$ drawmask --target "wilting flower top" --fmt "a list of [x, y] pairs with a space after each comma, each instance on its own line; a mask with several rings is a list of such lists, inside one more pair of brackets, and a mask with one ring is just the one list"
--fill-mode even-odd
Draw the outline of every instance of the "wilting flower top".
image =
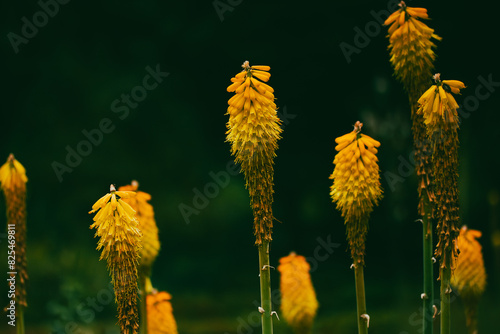
[[21, 163], [15, 159], [13, 154], [10, 154], [7, 160], [7, 162], [0, 167], [0, 179], [1, 187], [5, 190], [13, 191], [16, 189], [25, 188], [25, 185], [28, 180], [25, 169]]

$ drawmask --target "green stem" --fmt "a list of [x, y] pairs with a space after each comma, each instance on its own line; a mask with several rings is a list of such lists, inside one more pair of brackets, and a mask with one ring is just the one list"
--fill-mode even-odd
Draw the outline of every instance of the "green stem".
[[146, 334], [148, 333], [147, 322], [147, 302], [146, 281], [146, 277], [147, 276], [140, 272], [139, 276], [140, 298], [140, 333], [142, 334]]
[[20, 305], [18, 307], [18, 315], [16, 327], [17, 334], [23, 334], [25, 333], [24, 318], [24, 307]]
[[363, 265], [358, 263], [355, 267], [355, 278], [356, 292], [357, 308], [358, 330], [359, 334], [368, 334], [368, 323], [366, 318], [361, 316], [367, 314], [366, 310], [365, 289], [364, 284], [364, 280]]
[[272, 312], [271, 288], [270, 279], [270, 271], [271, 267], [269, 265], [269, 241], [263, 241], [261, 245], [258, 246], [259, 251], [260, 279], [261, 301], [261, 306], [264, 311], [262, 314], [262, 334], [273, 334], [272, 316], [271, 312]]
[[[440, 288], [441, 296], [441, 329], [440, 334], [449, 334], [451, 333], [450, 329], [451, 325], [450, 314], [450, 291], [451, 293], [450, 284], [451, 274], [450, 263], [445, 263], [446, 267], [440, 269], [441, 289]], [[452, 256], [450, 251], [448, 258]]]
[[423, 275], [424, 280], [423, 287], [425, 295], [423, 299], [423, 334], [433, 334], [433, 314], [434, 290], [433, 267], [433, 263], [432, 259], [433, 255], [433, 247], [432, 234], [433, 232], [431, 219], [429, 218], [430, 208], [428, 201], [424, 201], [424, 207], [425, 213], [422, 219], [423, 233]]

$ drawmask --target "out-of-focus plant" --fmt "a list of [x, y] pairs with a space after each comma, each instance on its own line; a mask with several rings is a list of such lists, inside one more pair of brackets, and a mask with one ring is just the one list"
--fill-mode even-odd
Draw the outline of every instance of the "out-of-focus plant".
[[312, 328], [318, 307], [318, 302], [316, 298], [316, 294], [309, 274], [310, 266], [304, 257], [292, 252], [289, 255], [280, 259], [278, 269], [281, 275], [280, 283], [281, 301], [281, 305], [282, 315], [292, 328], [296, 334], [307, 334], [311, 333]]
[[479, 231], [467, 228], [467, 226], [463, 226], [458, 237], [458, 246], [460, 253], [458, 257], [455, 270], [450, 283], [455, 287], [464, 303], [465, 307], [466, 322], [469, 334], [477, 334], [477, 309], [480, 298], [485, 291], [486, 283], [486, 274], [485, 270], [481, 244], [476, 239], [481, 237], [482, 233]]
[[8, 240], [8, 264], [9, 268], [8, 272], [16, 272], [17, 274], [10, 274], [15, 290], [14, 301], [14, 305], [10, 304], [6, 308], [10, 314], [10, 309], [14, 306], [16, 318], [13, 320], [15, 324], [17, 333], [22, 334], [25, 332], [24, 321], [24, 310], [27, 306], [26, 291], [26, 286], [28, 278], [27, 269], [26, 246], [26, 188], [27, 178], [25, 169], [21, 163], [15, 159], [14, 155], [10, 154], [5, 164], [0, 167], [0, 184], [4, 194], [6, 205]]

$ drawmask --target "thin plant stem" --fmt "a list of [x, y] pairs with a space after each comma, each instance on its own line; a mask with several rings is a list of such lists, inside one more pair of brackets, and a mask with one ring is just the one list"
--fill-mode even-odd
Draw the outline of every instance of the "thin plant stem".
[[431, 208], [428, 202], [424, 198], [424, 207], [425, 213], [422, 218], [423, 234], [423, 281], [424, 296], [423, 301], [423, 334], [433, 334], [433, 314], [434, 290], [433, 267], [433, 263], [432, 259], [433, 255], [433, 240], [432, 236], [433, 232], [432, 226], [432, 222], [430, 218], [430, 212]]
[[366, 308], [365, 290], [364, 283], [364, 278], [363, 265], [359, 264], [355, 266], [355, 276], [356, 294], [357, 308], [358, 330], [358, 334], [368, 334], [368, 323], [366, 318], [361, 317], [367, 313]]
[[272, 316], [271, 312], [272, 312], [271, 288], [270, 279], [270, 270], [271, 268], [269, 264], [269, 241], [263, 240], [262, 243], [258, 247], [259, 251], [260, 279], [261, 301], [261, 306], [263, 310], [262, 317], [262, 334], [273, 334]]
[[446, 267], [440, 269], [441, 289], [440, 287], [441, 297], [441, 313], [440, 334], [451, 334], [450, 305], [450, 291], [451, 293], [450, 287], [451, 271], [449, 262], [448, 264], [447, 262]]
[[140, 272], [139, 276], [140, 298], [140, 333], [142, 334], [146, 334], [148, 333], [147, 322], [147, 302], [146, 281], [146, 277], [147, 276]]
[[18, 307], [18, 317], [17, 321], [16, 330], [17, 334], [23, 334], [25, 333], [24, 318], [24, 307], [20, 305]]

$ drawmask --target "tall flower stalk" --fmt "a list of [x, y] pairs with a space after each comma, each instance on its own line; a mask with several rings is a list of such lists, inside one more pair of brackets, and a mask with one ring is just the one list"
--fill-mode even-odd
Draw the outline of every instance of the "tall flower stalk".
[[439, 73], [433, 76], [435, 83], [421, 97], [418, 101], [419, 105], [418, 113], [422, 115], [426, 126], [427, 132], [432, 144], [432, 157], [435, 199], [435, 216], [437, 224], [438, 243], [436, 247], [435, 255], [440, 259], [441, 301], [441, 334], [450, 334], [450, 295], [451, 291], [450, 282], [452, 271], [455, 267], [455, 262], [458, 255], [457, 248], [457, 239], [459, 232], [458, 224], [459, 218], [458, 177], [458, 117], [457, 110], [459, 106], [451, 93], [458, 94], [465, 86], [462, 82], [455, 80], [441, 80]]
[[137, 302], [138, 287], [137, 282], [137, 269], [142, 235], [139, 229], [139, 222], [136, 216], [136, 211], [123, 200], [135, 196], [135, 192], [129, 191], [116, 191], [115, 187], [111, 184], [109, 193], [105, 195], [96, 202], [89, 213], [97, 212], [93, 219], [94, 223], [89, 227], [97, 229], [95, 236], [100, 238], [98, 242], [97, 250], [102, 250], [100, 260], [106, 259], [115, 292], [115, 300], [117, 304], [119, 325], [121, 334], [136, 334], [139, 328]]
[[160, 244], [158, 236], [158, 228], [155, 220], [153, 207], [149, 202], [151, 195], [142, 191], [138, 191], [139, 183], [135, 180], [129, 185], [120, 187], [118, 191], [133, 191], [137, 195], [122, 199], [136, 211], [136, 216], [139, 222], [139, 226], [140, 230], [143, 235], [141, 242], [142, 247], [139, 252], [139, 263], [138, 272], [141, 303], [140, 307], [141, 311], [141, 333], [145, 334], [148, 333], [148, 319], [147, 294], [152, 293], [148, 287], [147, 283], [150, 279], [153, 264], [160, 250]]
[[388, 33], [389, 40], [390, 60], [397, 78], [403, 85], [408, 94], [411, 111], [413, 141], [415, 156], [415, 167], [417, 176], [419, 200], [418, 205], [418, 214], [422, 217], [423, 237], [423, 267], [424, 279], [422, 299], [423, 299], [423, 334], [433, 334], [433, 320], [434, 280], [432, 255], [433, 249], [432, 205], [434, 201], [434, 192], [432, 188], [432, 168], [430, 143], [427, 137], [422, 115], [417, 113], [418, 105], [417, 101], [427, 88], [434, 68], [433, 62], [436, 56], [433, 50], [435, 46], [433, 40], [442, 40], [439, 36], [434, 34], [434, 30], [425, 25], [421, 20], [428, 19], [427, 8], [407, 7], [403, 0], [399, 5], [400, 9], [390, 15], [384, 24], [390, 25]]
[[460, 230], [458, 241], [458, 246], [460, 253], [457, 260], [456, 269], [452, 278], [451, 283], [457, 290], [464, 303], [465, 308], [466, 322], [469, 334], [477, 334], [477, 309], [480, 298], [485, 291], [486, 283], [486, 274], [485, 270], [481, 244], [476, 239], [481, 237], [482, 233], [479, 231], [467, 228], [467, 226], [463, 226]]
[[261, 306], [259, 310], [262, 314], [262, 329], [264, 334], [269, 334], [273, 333], [272, 318], [273, 314], [271, 296], [269, 252], [274, 217], [272, 212], [273, 194], [273, 161], [282, 130], [280, 126], [281, 122], [277, 115], [273, 88], [266, 84], [270, 77], [270, 66], [250, 66], [249, 62], [245, 61], [242, 66], [243, 70], [230, 80], [234, 82], [226, 89], [236, 94], [228, 101], [229, 106], [227, 112], [229, 119], [227, 126], [227, 139], [231, 144], [231, 152], [235, 157], [235, 162], [240, 164], [245, 177], [246, 184], [250, 197], [250, 204], [253, 211], [255, 243], [259, 250], [259, 264], [261, 295]]
[[365, 242], [368, 229], [368, 221], [373, 208], [382, 197], [382, 191], [380, 183], [380, 173], [376, 154], [381, 143], [368, 136], [360, 133], [363, 124], [357, 121], [353, 131], [335, 139], [337, 153], [334, 160], [335, 167], [330, 179], [334, 179], [330, 194], [345, 221], [347, 236], [355, 273], [357, 308], [358, 334], [368, 334], [369, 321], [370, 317], [367, 313], [366, 306], [363, 268], [365, 264], [364, 260], [365, 250]]
[[[25, 332], [24, 323], [24, 310], [27, 306], [26, 293], [26, 285], [28, 278], [27, 270], [26, 247], [26, 184], [28, 180], [26, 174], [25, 168], [15, 158], [13, 154], [10, 154], [5, 164], [0, 167], [0, 183], [5, 197], [7, 216], [7, 225], [9, 244], [9, 259], [15, 258], [12, 264], [9, 261], [9, 268], [10, 278], [15, 280], [15, 294], [14, 298], [16, 305], [16, 330], [18, 334], [22, 334]], [[12, 235], [11, 231], [14, 231]]]

